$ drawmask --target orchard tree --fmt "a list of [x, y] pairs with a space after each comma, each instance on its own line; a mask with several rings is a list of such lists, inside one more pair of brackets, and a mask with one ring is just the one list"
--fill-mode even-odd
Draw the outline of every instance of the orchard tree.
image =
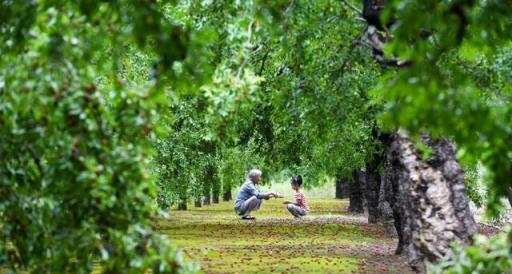
[[159, 138], [155, 141], [157, 154], [154, 160], [156, 166], [155, 171], [159, 177], [159, 193], [158, 200], [159, 204], [162, 209], [167, 209], [172, 205], [177, 204], [180, 210], [187, 210], [187, 202], [191, 199], [196, 200], [201, 199], [204, 182], [203, 170], [205, 169], [205, 164], [206, 156], [198, 149], [204, 141], [203, 137], [206, 130], [202, 121], [197, 118], [195, 107], [195, 102], [192, 100], [183, 100], [176, 105], [169, 108], [169, 115], [172, 115], [173, 121], [165, 120], [170, 125], [170, 129], [166, 136]]
[[[351, 41], [359, 35], [359, 31], [353, 29], [353, 22], [342, 18], [340, 14], [354, 17], [340, 3], [332, 1], [298, 2], [288, 3], [282, 7], [277, 23], [259, 19], [258, 15], [261, 11], [251, 2], [240, 4], [217, 1], [193, 10], [195, 21], [226, 26], [217, 37], [225, 37], [230, 43], [218, 41], [220, 65], [217, 69], [213, 83], [204, 87], [206, 97], [211, 98], [211, 112], [219, 114], [209, 119], [218, 129], [214, 137], [233, 140], [232, 146], [245, 146], [250, 143], [254, 144], [257, 154], [263, 158], [272, 172], [279, 172], [286, 168], [306, 175], [312, 184], [322, 181], [316, 179], [341, 172], [347, 175], [357, 168], [362, 168], [376, 146], [371, 135], [374, 118], [367, 113], [370, 89], [377, 79], [380, 69], [368, 56], [367, 49], [351, 49]], [[363, 62], [353, 62], [358, 56]]]
[[[167, 239], [153, 230], [150, 220], [157, 216], [153, 203], [157, 189], [148, 167], [153, 153], [148, 137], [158, 132], [156, 125], [157, 113], [165, 99], [161, 88], [171, 81], [176, 86], [186, 82], [188, 76], [197, 75], [196, 80], [204, 79], [188, 64], [193, 63], [202, 69], [203, 74], [208, 71], [195, 56], [203, 47], [199, 46], [199, 36], [186, 30], [186, 25], [177, 25], [156, 1], [121, 1], [115, 2], [93, 1], [3, 1], [0, 5], [0, 52], [0, 152], [2, 159], [0, 166], [0, 267], [34, 273], [90, 273], [95, 263], [100, 263], [103, 273], [141, 273], [151, 269], [153, 273], [172, 273], [190, 270], [177, 251], [171, 248]], [[183, 78], [178, 78], [172, 66], [179, 59]]]
[[[396, 212], [402, 219], [397, 223], [399, 231], [407, 231], [399, 238], [407, 248], [410, 263], [422, 272], [429, 263], [437, 261], [451, 249], [450, 242], [471, 243], [471, 237], [476, 231], [464, 197], [464, 180], [458, 158], [473, 164], [480, 161], [488, 170], [489, 192], [488, 209], [495, 213], [500, 206], [499, 198], [506, 196], [510, 185], [509, 176], [511, 169], [509, 148], [505, 144], [510, 137], [510, 111], [508, 105], [510, 89], [506, 82], [511, 79], [501, 66], [510, 48], [510, 35], [507, 31], [511, 24], [507, 16], [511, 8], [503, 1], [382, 1], [362, 1], [374, 3], [369, 7], [364, 4], [363, 15], [370, 25], [387, 31], [389, 35], [379, 37], [377, 32], [368, 30], [367, 39], [375, 54], [373, 58], [388, 65], [406, 68], [387, 73], [375, 93], [384, 103], [385, 108], [382, 113], [382, 121], [387, 128], [402, 127], [401, 131], [395, 134], [388, 156], [389, 165], [388, 182], [398, 194]], [[378, 11], [376, 22], [367, 17], [369, 8]], [[428, 213], [414, 207], [419, 203], [424, 210], [432, 206], [443, 211], [434, 210]], [[481, 271], [486, 272], [497, 269], [495, 265], [486, 265]], [[449, 267], [456, 269], [467, 262], [462, 261]], [[490, 75], [491, 63], [499, 64], [494, 68], [495, 74]], [[430, 11], [421, 16], [416, 16], [419, 10]], [[457, 154], [454, 142], [459, 146], [461, 153]], [[450, 200], [443, 201], [440, 197], [447, 195]], [[452, 231], [458, 236], [452, 237], [447, 231]], [[457, 225], [450, 229], [448, 223]]]

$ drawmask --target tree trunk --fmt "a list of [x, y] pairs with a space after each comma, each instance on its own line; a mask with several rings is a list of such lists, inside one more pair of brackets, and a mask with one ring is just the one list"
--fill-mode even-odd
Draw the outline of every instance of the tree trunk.
[[196, 199], [194, 202], [194, 206], [197, 208], [200, 208], [202, 206], [201, 201], [200, 199]]
[[338, 199], [343, 199], [348, 197], [348, 186], [347, 182], [341, 175], [337, 175], [336, 177], [335, 184], [335, 198]]
[[508, 200], [511, 207], [512, 207], [512, 187], [509, 187], [508, 190]]
[[228, 189], [224, 191], [223, 197], [223, 201], [231, 201], [232, 199], [232, 195], [231, 188], [228, 188]]
[[381, 162], [381, 157], [377, 157], [367, 164], [366, 169], [364, 182], [365, 186], [363, 194], [364, 194], [364, 198], [368, 213], [368, 223], [378, 223], [380, 219], [379, 202], [379, 195], [380, 189], [381, 177], [379, 173], [378, 168]]
[[212, 201], [214, 204], [218, 204], [220, 200], [219, 201], [220, 191], [220, 181], [219, 181], [217, 176], [216, 175], [211, 178], [214, 180], [212, 186]]
[[409, 263], [416, 271], [424, 273], [427, 262], [434, 263], [448, 252], [451, 248], [451, 243], [468, 244], [476, 232], [476, 225], [469, 208], [468, 201], [465, 195], [465, 185], [463, 179], [463, 171], [456, 159], [456, 147], [447, 139], [432, 140], [426, 135], [422, 141], [432, 149], [433, 153], [427, 160], [423, 160], [410, 139], [396, 134], [393, 139], [388, 154], [388, 162], [384, 189], [394, 192], [385, 196], [392, 209], [399, 238], [397, 253], [406, 253]]
[[218, 192], [213, 192], [212, 198], [212, 202], [215, 204], [218, 204], [220, 200], [219, 199], [219, 192], [217, 191]]
[[203, 184], [203, 205], [210, 205], [211, 203], [211, 181], [209, 181], [209, 178], [205, 178], [204, 180], [205, 180]]
[[187, 210], [187, 204], [186, 200], [182, 200], [178, 205], [178, 210]]
[[349, 183], [349, 206], [348, 211], [354, 213], [362, 213], [364, 212], [363, 203], [363, 195], [361, 187], [363, 182], [364, 182], [364, 174], [361, 170], [358, 170], [354, 171], [352, 180]]
[[203, 202], [203, 205], [210, 205], [211, 203], [210, 196], [209, 192], [208, 194], [205, 194]]
[[390, 235], [393, 236], [397, 234], [393, 224], [392, 210], [388, 203], [385, 203], [382, 197], [385, 195], [383, 184], [384, 176], [381, 175], [381, 169], [385, 166], [386, 158], [386, 154], [389, 148], [391, 140], [391, 135], [380, 131], [375, 124], [372, 130], [372, 135], [374, 139], [378, 139], [382, 149], [376, 149], [376, 151], [373, 155], [371, 161], [366, 164], [364, 195], [365, 204], [368, 214], [368, 223], [383, 223], [385, 227], [386, 235]]
[[399, 236], [397, 230], [400, 231], [400, 229], [394, 225], [399, 222], [395, 222], [394, 205], [396, 205], [395, 199], [397, 195], [394, 193], [398, 193], [398, 189], [394, 189], [398, 184], [393, 182], [397, 181], [396, 174], [393, 173], [393, 169], [389, 166], [391, 165], [389, 159], [386, 158], [386, 160], [384, 163], [384, 173], [381, 178], [381, 182], [379, 192], [379, 201], [380, 221], [384, 226], [385, 231], [385, 235], [393, 237]]
[[208, 173], [210, 177], [211, 184], [212, 190], [212, 201], [214, 204], [218, 204], [219, 202], [220, 191], [221, 185], [220, 179], [218, 175], [218, 171], [216, 166], [212, 164], [210, 164], [208, 168]]

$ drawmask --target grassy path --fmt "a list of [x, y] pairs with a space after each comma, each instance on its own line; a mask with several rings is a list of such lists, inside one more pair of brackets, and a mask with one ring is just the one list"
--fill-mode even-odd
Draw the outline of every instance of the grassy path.
[[240, 221], [233, 212], [231, 202], [225, 202], [207, 207], [185, 211], [173, 211], [170, 219], [159, 223], [159, 229], [170, 236], [174, 243], [182, 248], [185, 254], [193, 260], [199, 262], [204, 273], [382, 273], [412, 273], [403, 258], [392, 254], [397, 240], [385, 237], [381, 225], [367, 225], [364, 216], [354, 216], [346, 213], [347, 201], [328, 199], [311, 199], [311, 214], [301, 220], [292, 219], [282, 204], [282, 200], [273, 199], [264, 202], [261, 210], [253, 214], [258, 221]]

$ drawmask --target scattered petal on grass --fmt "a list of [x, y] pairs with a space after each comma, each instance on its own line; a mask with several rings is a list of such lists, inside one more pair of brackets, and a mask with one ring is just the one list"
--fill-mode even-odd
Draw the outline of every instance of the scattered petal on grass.
[[204, 273], [376, 273], [413, 273], [403, 258], [395, 256], [396, 239], [384, 237], [383, 228], [379, 225], [368, 225], [364, 216], [346, 213], [347, 201], [328, 199], [311, 199], [312, 210], [306, 218], [297, 221], [292, 218], [278, 200], [265, 201], [261, 210], [252, 214], [257, 218], [257, 222], [245, 222], [238, 219], [232, 210], [232, 203], [222, 203], [188, 211], [172, 211], [170, 219], [160, 221], [159, 226], [162, 232], [169, 234], [175, 243], [183, 248], [187, 256], [201, 263]]

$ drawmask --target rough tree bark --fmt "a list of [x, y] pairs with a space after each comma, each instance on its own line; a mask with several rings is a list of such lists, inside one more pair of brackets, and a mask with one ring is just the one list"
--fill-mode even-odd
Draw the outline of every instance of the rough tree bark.
[[362, 213], [364, 212], [363, 201], [363, 193], [362, 188], [364, 181], [364, 174], [361, 170], [357, 170], [355, 171], [354, 171], [352, 180], [349, 183], [349, 206], [348, 211], [354, 213]]
[[445, 139], [433, 140], [425, 135], [422, 141], [432, 149], [432, 154], [426, 161], [420, 156], [414, 144], [409, 138], [395, 134], [388, 152], [384, 184], [384, 197], [392, 209], [399, 238], [397, 253], [406, 254], [410, 265], [417, 271], [423, 273], [428, 263], [433, 263], [446, 254], [451, 248], [450, 243], [455, 242], [462, 244], [468, 244], [477, 230], [475, 222], [470, 212], [468, 201], [465, 195], [465, 186], [463, 176], [463, 171], [456, 159], [456, 149], [453, 143]]
[[338, 199], [343, 199], [348, 197], [349, 196], [348, 184], [347, 180], [340, 175], [338, 175], [336, 176], [335, 185], [335, 198]]

